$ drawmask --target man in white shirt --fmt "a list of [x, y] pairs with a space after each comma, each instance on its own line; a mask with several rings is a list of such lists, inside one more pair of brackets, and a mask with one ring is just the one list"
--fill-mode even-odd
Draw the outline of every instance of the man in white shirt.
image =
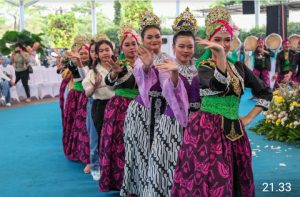
[[8, 107], [12, 106], [11, 105], [10, 87], [14, 85], [15, 85], [16, 76], [15, 75], [15, 70], [13, 66], [9, 64], [9, 58], [4, 57], [0, 56], [0, 104], [4, 104]]

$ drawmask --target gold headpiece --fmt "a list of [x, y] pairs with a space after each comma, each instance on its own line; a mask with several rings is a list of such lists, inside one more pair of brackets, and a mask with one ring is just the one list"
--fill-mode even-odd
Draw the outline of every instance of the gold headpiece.
[[140, 26], [142, 31], [146, 26], [148, 26], [153, 25], [159, 27], [161, 22], [158, 16], [157, 16], [152, 12], [147, 9], [145, 9], [140, 15]]
[[217, 6], [219, 7], [215, 7], [210, 11], [205, 20], [205, 25], [208, 26], [212, 25], [216, 20], [222, 20], [226, 21], [230, 24], [232, 23], [231, 18], [231, 16], [229, 12], [223, 7]]
[[98, 33], [95, 37], [95, 41], [98, 42], [102, 40], [106, 40], [111, 42], [111, 41], [108, 36], [104, 33]]
[[73, 44], [74, 46], [76, 43], [77, 47], [78, 48], [79, 48], [83, 46], [84, 44], [88, 44], [90, 43], [90, 39], [88, 35], [83, 35], [77, 34], [79, 35], [76, 35], [74, 39]]
[[195, 35], [197, 31], [197, 21], [193, 15], [190, 11], [188, 7], [187, 7], [184, 12], [181, 13], [175, 20], [173, 24], [172, 28], [174, 32], [174, 35], [182, 31], [189, 31], [193, 33]]
[[[225, 21], [229, 26], [233, 27], [231, 16], [229, 12], [223, 7], [218, 6], [216, 7], [215, 7], [210, 11], [205, 20], [206, 32], [206, 33], [208, 36], [212, 34], [212, 32], [221, 24], [214, 24], [214, 22], [218, 20]], [[227, 29], [223, 28], [225, 32], [225, 30]]]
[[139, 37], [137, 33], [134, 29], [130, 24], [123, 24], [120, 28], [118, 32], [118, 38], [120, 43], [120, 45], [123, 40], [126, 34], [130, 35], [128, 36], [134, 35], [136, 37], [137, 41], [137, 42], [141, 42], [140, 41]]

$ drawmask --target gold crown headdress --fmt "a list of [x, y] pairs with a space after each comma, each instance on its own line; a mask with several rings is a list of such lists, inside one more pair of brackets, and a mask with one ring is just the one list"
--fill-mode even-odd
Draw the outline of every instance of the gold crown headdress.
[[77, 45], [77, 48], [79, 48], [83, 46], [84, 44], [88, 44], [90, 43], [90, 39], [88, 35], [81, 35], [79, 34], [75, 36], [73, 43], [73, 45]]
[[118, 38], [120, 43], [121, 45], [121, 43], [125, 37], [126, 36], [131, 36], [133, 35], [139, 43], [141, 42], [139, 36], [132, 26], [129, 24], [123, 24], [120, 28], [118, 32]]
[[99, 33], [95, 36], [94, 40], [97, 42], [101, 41], [102, 40], [106, 40], [110, 42], [111, 42], [111, 41], [108, 36], [104, 33]]
[[159, 27], [160, 27], [160, 25], [161, 21], [160, 21], [159, 17], [152, 12], [147, 9], [145, 9], [140, 15], [140, 26], [142, 31], [146, 26], [148, 26], [153, 25]]
[[174, 32], [174, 35], [182, 31], [189, 31], [193, 33], [195, 35], [197, 32], [197, 21], [193, 15], [190, 11], [188, 7], [187, 7], [184, 12], [181, 13], [175, 20], [173, 24], [172, 28]]
[[207, 16], [205, 20], [206, 32], [206, 33], [208, 36], [212, 34], [210, 33], [213, 32], [216, 28], [219, 25], [214, 23], [217, 21], [225, 21], [232, 29], [233, 25], [230, 13], [223, 7], [218, 6], [218, 7], [213, 8]]

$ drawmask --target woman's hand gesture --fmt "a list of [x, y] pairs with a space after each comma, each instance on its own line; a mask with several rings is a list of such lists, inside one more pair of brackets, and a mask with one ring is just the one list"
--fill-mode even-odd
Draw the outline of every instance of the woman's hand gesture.
[[212, 50], [212, 53], [216, 54], [214, 55], [220, 54], [225, 55], [225, 51], [223, 46], [222, 46], [217, 43], [204, 39], [203, 39], [199, 37], [196, 38], [196, 43], [200, 45], [205, 47], [205, 49], [209, 49], [208, 48]]
[[99, 73], [98, 72], [95, 76], [95, 83], [94, 83], [91, 81], [90, 81], [92, 85], [93, 85], [95, 89], [101, 88], [106, 86], [106, 85], [102, 83], [102, 75]]
[[80, 57], [79, 53], [77, 52], [71, 52], [70, 56], [71, 54], [71, 61], [78, 67], [83, 67]]
[[111, 59], [107, 62], [107, 63], [111, 68], [114, 73], [117, 74], [123, 71], [124, 67], [115, 62]]
[[215, 42], [210, 41], [205, 39], [202, 39], [198, 37], [196, 39], [196, 43], [200, 45], [205, 47], [205, 49], [209, 49], [211, 50], [214, 57], [217, 62], [217, 67], [224, 73], [226, 73], [227, 64], [227, 60], [225, 51], [224, 47], [219, 44]]
[[178, 71], [178, 67], [176, 63], [172, 61], [167, 59], [167, 60], [164, 61], [164, 62], [157, 65], [156, 66], [156, 67], [158, 70], [163, 72], [168, 71]]
[[153, 52], [149, 51], [148, 49], [143, 46], [140, 46], [138, 49], [138, 55], [139, 57], [142, 61], [145, 67], [145, 68], [149, 68], [153, 62], [154, 55]]

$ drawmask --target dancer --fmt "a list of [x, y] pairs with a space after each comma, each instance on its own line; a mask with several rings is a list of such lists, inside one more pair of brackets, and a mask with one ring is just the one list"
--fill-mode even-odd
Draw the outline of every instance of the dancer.
[[294, 64], [295, 63], [296, 53], [295, 51], [290, 49], [290, 45], [291, 45], [290, 41], [287, 39], [286, 39], [282, 41], [282, 44], [283, 50], [277, 54], [276, 62], [276, 66], [275, 73], [272, 79], [276, 81], [275, 82], [273, 89], [275, 89], [279, 88], [279, 84], [282, 83], [287, 83], [291, 81], [293, 79], [292, 78], [296, 72], [296, 68]]
[[[98, 181], [100, 178], [100, 172], [98, 158], [98, 154], [95, 156], [94, 152], [98, 150], [98, 138], [95, 126], [92, 117], [92, 111], [93, 97], [89, 95], [86, 107], [86, 129], [88, 133], [89, 137], [89, 147], [90, 153], [89, 151], [90, 159], [89, 157], [90, 167], [90, 171], [91, 175], [93, 178], [93, 180]], [[86, 75], [88, 71], [93, 69], [93, 65], [96, 64], [97, 59], [97, 55], [95, 50], [96, 44], [97, 43], [93, 40], [92, 40], [89, 47], [89, 60], [88, 64], [89, 70], [81, 69], [79, 69], [81, 76], [85, 78]], [[86, 149], [83, 145], [82, 150]], [[81, 144], [85, 145], [84, 143]], [[84, 84], [84, 79], [83, 82]]]
[[[83, 80], [79, 73], [78, 68], [82, 66], [82, 63], [80, 59], [79, 50], [86, 43], [88, 43], [88, 39], [83, 36], [77, 35], [74, 40], [74, 44], [73, 44], [71, 52], [66, 52], [62, 63], [71, 73], [70, 89], [67, 98], [65, 102], [64, 112], [63, 119], [64, 117], [63, 124], [63, 147], [65, 155], [69, 160], [78, 161], [80, 160], [78, 153], [78, 142], [77, 138], [78, 134], [74, 132], [75, 126], [75, 122], [77, 115], [78, 111], [82, 108], [86, 106], [86, 104], [82, 105], [79, 101], [83, 90], [81, 82]], [[83, 59], [85, 59], [84, 54], [82, 54]]]
[[83, 86], [85, 93], [87, 97], [92, 97], [93, 101], [91, 110], [91, 114], [96, 133], [92, 129], [90, 135], [90, 158], [92, 170], [91, 173], [95, 181], [100, 179], [99, 154], [99, 142], [100, 132], [102, 128], [104, 111], [106, 105], [109, 99], [114, 96], [114, 92], [112, 88], [105, 85], [104, 80], [110, 69], [107, 63], [110, 59], [113, 54], [113, 48], [111, 43], [106, 35], [98, 35], [96, 39], [98, 42], [96, 43], [95, 50], [97, 57], [96, 61], [94, 61], [92, 69], [89, 70], [83, 82]]
[[271, 70], [271, 57], [274, 57], [275, 53], [265, 47], [265, 42], [263, 38], [261, 36], [257, 41], [257, 46], [254, 52], [254, 67], [253, 71], [255, 75], [263, 81], [266, 85], [266, 86], [270, 88], [270, 74], [269, 74]]
[[146, 183], [148, 164], [148, 158], [150, 151], [154, 133], [154, 129], [157, 125], [166, 105], [165, 99], [161, 96], [161, 88], [159, 80], [157, 80], [158, 72], [155, 66], [165, 60], [171, 58], [166, 54], [161, 52], [162, 39], [160, 29], [160, 19], [150, 11], [146, 10], [141, 14], [141, 36], [143, 45], [139, 47], [138, 52], [139, 58], [135, 61], [133, 73], [137, 83], [139, 91], [139, 95], [129, 105], [125, 119], [124, 126], [125, 159], [124, 179], [121, 191], [121, 196], [124, 196], [134, 194], [138, 196], [142, 195]]
[[[263, 110], [267, 109], [272, 98], [272, 94], [263, 82], [256, 77], [245, 65], [225, 58], [230, 48], [233, 35], [231, 17], [228, 11], [222, 7], [215, 7], [208, 15], [205, 21], [208, 40], [199, 38], [195, 39], [198, 44], [208, 48], [208, 52], [202, 58], [198, 66], [199, 82], [201, 101], [201, 110], [193, 114], [189, 119], [188, 124], [184, 132], [183, 143], [179, 152], [174, 177], [174, 181], [171, 192], [171, 196], [244, 196], [255, 196], [255, 192], [252, 169], [251, 152], [250, 144], [244, 126], [248, 125], [253, 119], [257, 115]], [[238, 113], [240, 98], [244, 92], [246, 87], [251, 88], [254, 95], [259, 97], [255, 107], [244, 117], [239, 118]]]
[[[184, 128], [187, 124], [188, 115], [200, 109], [200, 103], [197, 70], [193, 60], [195, 37], [194, 37], [197, 31], [197, 21], [187, 7], [186, 10], [175, 19], [173, 27], [174, 34], [173, 43], [173, 47], [176, 57], [175, 62], [169, 60], [157, 66], [162, 83], [162, 93], [168, 104], [164, 113], [162, 116], [158, 125], [155, 129], [154, 136], [154, 140], [149, 158], [147, 187], [145, 189], [143, 196], [149, 196], [153, 197], [158, 196], [168, 196], [173, 182], [173, 173], [177, 160], [178, 153], [183, 137], [183, 132]], [[183, 107], [187, 110], [182, 113], [179, 108]], [[168, 77], [163, 77], [163, 75], [167, 75]], [[182, 95], [182, 97], [178, 97], [177, 95]], [[172, 73], [168, 76], [170, 72]]]
[[125, 148], [123, 138], [123, 129], [126, 112], [129, 104], [138, 94], [138, 90], [132, 71], [137, 56], [138, 36], [131, 26], [125, 23], [120, 29], [118, 33], [122, 55], [125, 59], [121, 60], [121, 59], [116, 62], [112, 61], [109, 62], [112, 69], [110, 73], [106, 76], [105, 81], [107, 85], [114, 87], [115, 91], [115, 96], [108, 101], [104, 115], [104, 119], [101, 134], [99, 151], [100, 155], [101, 180], [99, 183], [99, 187], [100, 191], [108, 191], [112, 189], [116, 189], [120, 190], [122, 185], [125, 161]]

